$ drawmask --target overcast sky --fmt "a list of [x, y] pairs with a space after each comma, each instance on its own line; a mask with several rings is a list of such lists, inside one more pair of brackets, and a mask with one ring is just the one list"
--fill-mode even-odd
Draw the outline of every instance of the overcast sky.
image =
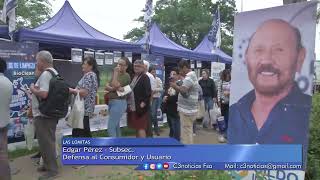
[[[146, 0], [69, 0], [70, 4], [79, 16], [86, 22], [93, 27], [102, 32], [108, 35], [118, 39], [122, 39], [125, 34], [133, 28], [142, 26], [143, 25], [132, 20], [144, 14], [141, 11], [144, 7]], [[281, 6], [283, 1], [281, 0], [243, 0], [243, 11], [247, 11], [277, 6]], [[51, 0], [53, 11], [53, 16], [64, 5], [65, 0]], [[236, 5], [239, 13], [241, 10], [241, 0], [236, 0]], [[317, 59], [320, 59], [320, 51], [315, 51], [319, 54]], [[316, 43], [316, 49], [319, 49], [319, 43]], [[319, 35], [316, 42], [320, 41]], [[154, 0], [154, 3], [158, 0]]]
[[[123, 39], [124, 34], [125, 34], [133, 28], [142, 25], [132, 20], [144, 14], [141, 11], [144, 7], [146, 0], [68, 0], [73, 8], [80, 17], [89, 24], [100, 31], [106, 34], [119, 39]], [[282, 0], [243, 0], [243, 9], [244, 11], [264, 8], [282, 5]], [[64, 4], [65, 0], [51, 0], [54, 15]], [[239, 12], [241, 9], [241, 0], [237, 0], [237, 8]], [[154, 0], [154, 3], [158, 0]]]

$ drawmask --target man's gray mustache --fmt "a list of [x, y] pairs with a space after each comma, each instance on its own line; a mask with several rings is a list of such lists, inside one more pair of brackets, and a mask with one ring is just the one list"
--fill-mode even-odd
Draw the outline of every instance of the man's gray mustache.
[[267, 72], [271, 72], [276, 74], [280, 74], [280, 70], [276, 68], [271, 65], [262, 65], [258, 68], [257, 73]]

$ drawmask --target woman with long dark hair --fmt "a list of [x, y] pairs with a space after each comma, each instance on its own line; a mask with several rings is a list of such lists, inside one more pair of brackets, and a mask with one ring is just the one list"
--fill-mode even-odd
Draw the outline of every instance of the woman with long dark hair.
[[98, 88], [100, 84], [100, 80], [97, 62], [94, 58], [90, 56], [86, 56], [83, 60], [82, 65], [82, 70], [84, 74], [80, 81], [78, 83], [77, 87], [74, 89], [70, 88], [70, 92], [74, 94], [75, 94], [79, 93], [80, 97], [85, 99], [84, 100], [84, 105], [85, 109], [84, 110], [85, 112], [83, 121], [84, 129], [74, 128], [72, 131], [72, 136], [75, 137], [91, 137], [90, 125], [89, 121], [90, 117], [92, 117], [94, 111], [95, 105], [95, 101]]

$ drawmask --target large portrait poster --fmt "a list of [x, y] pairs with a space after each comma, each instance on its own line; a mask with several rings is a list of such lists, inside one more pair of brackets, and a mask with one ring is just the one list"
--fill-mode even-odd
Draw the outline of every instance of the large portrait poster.
[[[228, 142], [231, 144], [301, 144], [303, 148], [303, 167], [306, 168], [306, 162], [308, 142], [309, 121], [312, 99], [313, 69], [316, 27], [316, 8], [317, 3], [313, 1], [291, 4], [289, 5], [260, 10], [241, 13], [237, 14], [235, 18], [235, 30], [233, 56], [231, 88], [228, 130]], [[304, 175], [303, 171], [266, 171], [264, 173], [268, 179], [276, 179], [277, 174], [284, 179], [304, 179]]]
[[8, 133], [8, 143], [10, 143], [24, 140], [24, 127], [27, 123], [28, 120], [26, 116], [29, 100], [25, 92], [26, 89], [28, 89], [29, 85], [35, 81], [35, 75], [34, 75], [36, 63], [35, 56], [38, 50], [38, 44], [34, 43], [19, 43], [0, 41], [0, 57], [6, 60], [7, 64], [7, 70], [4, 76], [8, 77], [13, 84], [13, 90], [12, 101], [10, 105], [11, 113], [10, 115], [11, 119], [9, 126]]

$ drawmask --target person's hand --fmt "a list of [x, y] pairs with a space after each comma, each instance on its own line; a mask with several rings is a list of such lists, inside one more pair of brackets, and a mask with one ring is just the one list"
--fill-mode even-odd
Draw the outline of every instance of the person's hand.
[[76, 94], [78, 94], [79, 90], [77, 89], [69, 88], [69, 93]]
[[114, 68], [114, 73], [119, 73], [120, 71], [120, 67], [118, 66]]
[[168, 98], [168, 96], [164, 96], [163, 101], [164, 102], [166, 102]]
[[36, 90], [37, 90], [41, 89], [37, 86], [36, 87], [33, 83], [30, 85], [30, 89], [32, 93]]
[[143, 108], [147, 105], [143, 102], [141, 102], [140, 105], [141, 108]]
[[30, 86], [30, 90], [35, 88], [35, 87], [34, 83], [31, 83]]

